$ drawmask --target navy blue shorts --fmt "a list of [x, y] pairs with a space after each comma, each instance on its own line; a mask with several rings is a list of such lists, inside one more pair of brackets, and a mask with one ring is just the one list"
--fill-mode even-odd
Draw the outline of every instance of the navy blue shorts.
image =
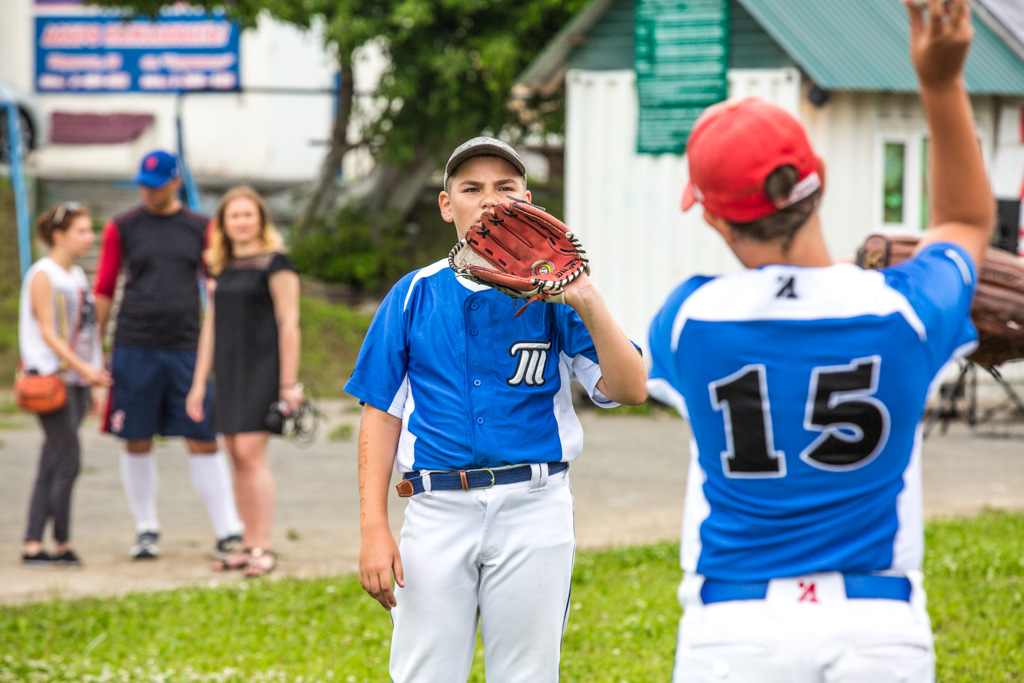
[[213, 387], [209, 384], [204, 406], [205, 418], [202, 423], [196, 423], [187, 415], [185, 407], [186, 398], [192, 384], [196, 355], [196, 351], [173, 351], [125, 346], [116, 346], [113, 351], [111, 372], [114, 384], [111, 389], [105, 431], [126, 440], [146, 440], [156, 435], [184, 437], [188, 439], [212, 441], [217, 439], [212, 427]]

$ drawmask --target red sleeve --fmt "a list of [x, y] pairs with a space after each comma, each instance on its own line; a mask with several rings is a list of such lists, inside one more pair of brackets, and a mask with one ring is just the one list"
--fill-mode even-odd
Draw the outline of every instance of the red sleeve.
[[117, 279], [121, 264], [122, 252], [119, 232], [115, 221], [109, 221], [104, 228], [100, 257], [98, 261], [96, 278], [94, 288], [94, 294], [112, 299], [114, 296]]
[[207, 227], [204, 238], [203, 253], [203, 257], [201, 260], [201, 272], [203, 276], [210, 277], [209, 264], [206, 260], [206, 253], [211, 245], [211, 237], [215, 228], [214, 219], [210, 219], [207, 224]]

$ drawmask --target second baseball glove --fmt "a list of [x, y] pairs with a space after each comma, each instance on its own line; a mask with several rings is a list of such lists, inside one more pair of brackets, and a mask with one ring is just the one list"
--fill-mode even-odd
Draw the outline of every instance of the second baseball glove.
[[[1024, 260], [1006, 251], [989, 247], [981, 264], [978, 285], [971, 311], [971, 316], [979, 335], [979, 346], [968, 358], [980, 365], [991, 368], [1009, 360], [1024, 358]], [[911, 257], [919, 241], [916, 237], [889, 237], [881, 235], [870, 235], [857, 253], [857, 264], [864, 268], [875, 269], [897, 264]]]
[[[456, 274], [478, 283], [490, 286], [513, 298], [526, 300], [527, 305], [538, 300], [564, 304], [563, 288], [584, 272], [590, 273], [589, 261], [585, 251], [577, 238], [563, 223], [535, 205], [510, 197], [510, 203], [501, 203], [491, 212], [484, 212], [481, 222], [470, 228], [464, 239], [457, 243], [449, 253], [449, 265]], [[516, 313], [517, 317], [525, 310], [525, 306]]]

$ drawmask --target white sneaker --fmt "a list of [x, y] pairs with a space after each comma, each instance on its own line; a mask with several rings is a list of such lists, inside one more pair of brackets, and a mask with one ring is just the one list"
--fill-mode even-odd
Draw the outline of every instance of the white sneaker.
[[159, 532], [146, 532], [138, 533], [137, 542], [130, 550], [130, 555], [133, 560], [148, 559], [156, 559], [159, 554], [157, 543]]

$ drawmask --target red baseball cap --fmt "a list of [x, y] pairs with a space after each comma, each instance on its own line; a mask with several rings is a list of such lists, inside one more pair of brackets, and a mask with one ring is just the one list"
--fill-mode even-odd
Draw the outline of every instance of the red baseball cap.
[[[818, 171], [818, 162], [804, 129], [798, 120], [781, 107], [756, 97], [723, 101], [706, 109], [697, 120], [688, 140], [687, 149], [690, 177], [683, 194], [682, 208], [685, 212], [698, 201], [712, 214], [734, 223], [750, 222], [764, 217], [809, 196], [823, 186]], [[799, 179], [788, 199], [776, 204], [764, 192], [764, 181], [775, 169], [789, 164], [796, 168]]]

